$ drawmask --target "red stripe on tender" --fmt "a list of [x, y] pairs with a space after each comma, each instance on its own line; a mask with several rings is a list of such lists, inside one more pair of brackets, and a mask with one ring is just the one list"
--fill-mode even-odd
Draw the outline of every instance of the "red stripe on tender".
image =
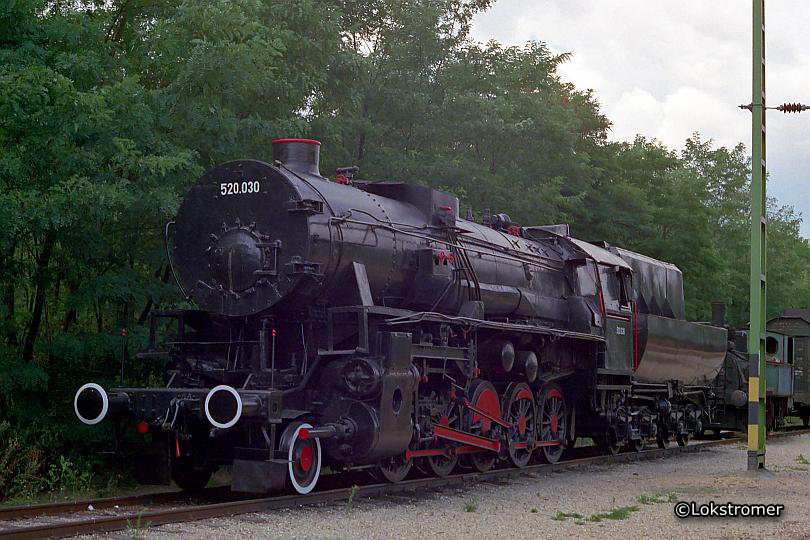
[[628, 322], [630, 321], [629, 317], [620, 316], [616, 315], [609, 314], [605, 316], [610, 319], [619, 320], [623, 321]]
[[632, 305], [633, 309], [633, 331], [634, 363], [634, 370], [637, 370], [639, 365], [639, 358], [638, 335], [639, 333], [638, 326], [637, 301], [633, 301]]
[[308, 144], [321, 145], [319, 141], [311, 139], [301, 138], [284, 138], [280, 139], [272, 140], [271, 144], [284, 143], [304, 143]]

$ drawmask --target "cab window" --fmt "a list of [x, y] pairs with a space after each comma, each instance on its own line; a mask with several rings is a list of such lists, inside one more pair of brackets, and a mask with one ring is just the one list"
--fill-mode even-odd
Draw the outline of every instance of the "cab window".
[[599, 275], [602, 287], [603, 299], [606, 309], [614, 310], [618, 310], [621, 298], [621, 285], [618, 273], [611, 267], [603, 265], [599, 265]]
[[630, 287], [631, 277], [629, 273], [625, 270], [620, 270], [618, 274], [620, 279], [619, 278], [620, 286], [620, 296], [619, 300], [622, 307], [629, 308], [630, 306]]
[[576, 267], [576, 275], [579, 286], [579, 291], [581, 296], [596, 296], [598, 292], [598, 286], [595, 269], [593, 263], [589, 261], [588, 263]]

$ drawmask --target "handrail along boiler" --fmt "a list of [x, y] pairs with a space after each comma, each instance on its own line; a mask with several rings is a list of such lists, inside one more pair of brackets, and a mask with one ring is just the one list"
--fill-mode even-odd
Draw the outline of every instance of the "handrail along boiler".
[[[387, 481], [402, 481], [414, 465], [427, 474], [445, 476], [458, 467], [485, 471], [501, 460], [522, 468], [534, 458], [555, 462], [576, 436], [591, 436], [608, 452], [654, 440], [663, 446], [673, 437], [681, 444], [702, 428], [705, 390], [722, 366], [727, 342], [726, 329], [684, 321], [682, 278], [677, 267], [605, 244], [592, 244], [570, 237], [567, 225], [519, 227], [504, 214], [486, 215], [482, 224], [460, 218], [456, 196], [407, 182], [354, 182], [355, 168], [342, 169], [335, 183], [319, 174], [319, 142], [303, 139], [282, 139], [273, 142], [273, 162], [234, 160], [207, 171], [185, 197], [173, 225], [167, 228], [167, 251], [179, 286], [198, 309], [153, 312], [149, 348], [140, 358], [167, 357], [165, 388], [107, 388], [91, 383], [78, 390], [73, 407], [81, 420], [92, 425], [107, 416], [134, 422], [146, 440], [135, 453], [138, 476], [148, 482], [174, 480], [183, 488], [202, 487], [219, 465], [233, 465], [233, 489], [262, 493], [287, 487], [304, 494], [314, 489], [324, 465], [334, 470], [365, 468]], [[163, 319], [176, 319], [177, 333], [158, 350], [157, 329]]]

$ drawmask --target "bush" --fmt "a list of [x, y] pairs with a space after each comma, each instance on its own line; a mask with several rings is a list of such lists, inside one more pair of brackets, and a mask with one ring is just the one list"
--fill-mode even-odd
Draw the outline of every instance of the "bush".
[[45, 462], [45, 455], [40, 449], [26, 445], [18, 435], [14, 433], [8, 421], [0, 422], [0, 500], [11, 498], [27, 497], [34, 493], [41, 491], [43, 487], [41, 472], [44, 468]]

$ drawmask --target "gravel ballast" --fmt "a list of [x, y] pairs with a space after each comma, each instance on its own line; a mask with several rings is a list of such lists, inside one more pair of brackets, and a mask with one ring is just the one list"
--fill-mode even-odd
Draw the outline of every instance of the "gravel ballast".
[[[396, 496], [372, 500], [355, 500], [350, 511], [345, 504], [300, 508], [156, 527], [143, 531], [146, 538], [338, 538], [342, 539], [405, 538], [527, 538], [594, 537], [631, 538], [637, 537], [788, 538], [810, 538], [810, 435], [771, 439], [767, 451], [768, 473], [753, 475], [746, 472], [746, 446], [737, 443], [672, 458], [598, 467], [593, 466], [552, 473], [535, 473], [508, 482], [470, 484], [467, 488], [417, 494], [415, 498]], [[677, 501], [785, 504], [780, 518], [676, 518], [673, 509]]]

